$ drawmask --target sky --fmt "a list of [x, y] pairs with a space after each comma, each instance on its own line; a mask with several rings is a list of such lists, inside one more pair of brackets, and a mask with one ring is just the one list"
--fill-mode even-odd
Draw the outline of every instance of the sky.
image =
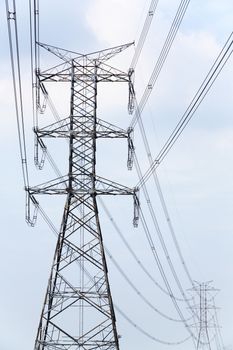
[[[232, 250], [233, 244], [232, 203], [233, 189], [233, 125], [232, 120], [233, 62], [231, 57], [182, 135], [159, 167], [157, 172], [173, 225], [184, 257], [193, 278], [199, 282], [212, 281], [212, 285], [219, 290], [215, 298], [225, 349], [233, 349], [232, 319], [233, 311], [233, 284], [232, 279], [233, 259]], [[1, 243], [0, 270], [2, 278], [2, 287], [0, 291], [0, 350], [29, 350], [33, 347], [55, 246], [55, 238], [40, 217], [35, 228], [28, 227], [24, 219], [25, 199], [19, 154], [5, 9], [3, 1], [0, 5], [1, 44], [0, 70], [1, 190]], [[153, 159], [156, 156], [189, 104], [232, 30], [233, 16], [233, 4], [231, 0], [191, 0], [183, 21], [166, 62], [148, 101], [142, 116]], [[90, 52], [138, 40], [149, 6], [150, 0], [125, 0], [50, 1], [40, 0], [40, 38], [42, 42], [80, 52]], [[182, 340], [188, 335], [183, 325], [162, 318], [151, 310], [129, 286], [116, 268], [108, 256], [109, 274], [114, 303], [138, 325], [157, 338], [170, 342]], [[170, 300], [160, 292], [142, 272], [130, 255], [99, 202], [100, 217], [105, 245], [136, 286], [155, 306], [174, 319], [177, 315]], [[36, 170], [33, 164], [32, 112], [30, 82], [30, 58], [28, 1], [18, 0], [16, 4], [19, 35], [27, 145], [31, 184], [38, 184], [55, 177], [47, 163], [43, 171]], [[135, 88], [138, 102], [146, 86], [180, 1], [160, 0], [135, 73]], [[131, 247], [155, 278], [162, 284], [140, 223], [137, 229], [132, 228], [133, 207], [131, 198], [106, 198], [105, 203]], [[98, 142], [97, 168], [100, 175], [131, 187], [135, 186], [138, 180], [135, 170], [128, 172], [126, 167], [127, 151], [126, 143], [115, 140]], [[98, 116], [125, 129], [129, 126], [132, 116], [127, 115], [127, 87], [100, 85], [98, 93]], [[172, 347], [154, 342], [136, 330], [116, 311], [118, 332], [121, 336], [121, 350], [131, 349], [166, 350]], [[180, 279], [185, 290], [191, 287], [176, 253], [152, 180], [148, 180], [148, 188], [161, 230]], [[40, 203], [59, 228], [64, 200], [53, 198], [40, 198]], [[140, 193], [141, 206], [146, 218], [162, 263], [176, 293], [178, 292], [169, 270], [158, 239], [155, 234], [143, 194]], [[69, 87], [65, 86], [60, 90], [52, 89], [52, 97], [62, 118], [69, 112]], [[66, 145], [49, 140], [48, 147], [63, 173], [67, 171]], [[143, 173], [149, 167], [139, 130], [136, 126], [134, 136], [136, 150]], [[115, 66], [127, 71], [134, 52], [133, 46], [112, 61]], [[190, 341], [175, 348], [183, 350], [192, 350], [194, 344]], [[44, 56], [47, 60], [45, 64], [53, 64], [54, 57]], [[41, 123], [45, 125], [50, 121], [41, 116]], [[180, 303], [185, 314], [189, 316], [189, 311]], [[217, 349], [213, 342], [212, 349]]]

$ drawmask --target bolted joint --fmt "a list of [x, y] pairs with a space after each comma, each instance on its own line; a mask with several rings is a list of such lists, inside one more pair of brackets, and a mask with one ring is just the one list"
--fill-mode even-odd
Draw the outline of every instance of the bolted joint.
[[15, 20], [16, 18], [16, 12], [14, 11], [10, 12], [12, 11], [8, 11], [7, 18], [9, 20]]

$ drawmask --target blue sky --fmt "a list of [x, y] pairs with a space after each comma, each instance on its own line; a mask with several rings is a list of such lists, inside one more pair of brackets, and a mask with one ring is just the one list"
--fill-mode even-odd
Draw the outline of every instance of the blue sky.
[[[233, 151], [232, 95], [233, 91], [232, 75], [233, 67], [231, 58], [200, 107], [193, 119], [165, 160], [158, 169], [158, 173], [177, 236], [185, 258], [194, 279], [200, 281], [213, 280], [213, 285], [221, 290], [216, 297], [223, 339], [228, 350], [233, 346], [232, 326], [233, 304], [232, 300], [233, 286], [231, 275], [233, 267], [233, 227], [232, 223], [233, 169], [232, 157]], [[0, 5], [1, 41], [0, 67], [1, 143], [1, 215], [2, 225], [1, 236], [2, 248], [0, 262], [2, 281], [0, 296], [0, 350], [32, 350], [56, 240], [40, 217], [35, 228], [29, 228], [24, 221], [24, 196], [17, 137], [4, 2]], [[185, 17], [165, 65], [144, 111], [143, 118], [153, 157], [157, 154], [185, 110], [227, 38], [232, 30], [233, 16], [233, 4], [231, 0], [211, 0], [207, 1], [191, 0]], [[150, 2], [142, 0], [106, 0], [72, 1], [41, 1], [41, 41], [73, 50], [88, 52], [137, 40]], [[109, 259], [109, 271], [114, 301], [138, 324], [159, 338], [174, 341], [184, 338], [187, 334], [183, 328], [163, 320], [146, 308], [141, 301], [127, 285]], [[179, 1], [160, 0], [157, 13], [155, 17], [136, 71], [135, 85], [138, 101], [144, 90], [178, 5]], [[28, 1], [16, 1], [20, 42], [25, 108], [26, 131], [32, 183], [36, 184], [55, 176], [47, 164], [43, 174], [33, 169], [33, 143], [29, 63]], [[106, 245], [137, 286], [153, 303], [172, 316], [176, 316], [171, 304], [145, 277], [128, 254], [100, 206], [101, 221]], [[150, 255], [141, 226], [136, 230], [132, 228], [132, 204], [129, 199], [106, 199], [113, 216], [134, 250], [152, 273], [160, 280]], [[109, 144], [99, 143], [98, 170], [104, 176], [133, 187], [137, 181], [136, 171], [126, 172], [126, 144]], [[98, 95], [98, 112], [100, 117], [125, 128], [130, 124], [131, 117], [127, 115], [127, 88], [101, 86]], [[121, 340], [121, 349], [151, 349], [168, 350], [167, 346], [156, 344], [139, 333], [117, 313], [117, 323]], [[148, 185], [162, 231], [174, 262], [185, 289], [190, 287], [174, 250], [152, 181]], [[63, 202], [45, 198], [40, 201], [59, 227]], [[66, 95], [61, 91], [54, 92], [54, 99], [58, 103], [61, 115], [65, 116], [69, 95], [69, 90]], [[137, 128], [135, 134], [136, 150], [144, 172], [148, 165]], [[127, 70], [133, 54], [133, 48], [114, 61], [115, 65]], [[51, 141], [51, 152], [61, 168], [65, 168], [63, 158]], [[156, 246], [169, 276], [169, 272], [158, 242], [155, 237]], [[194, 349], [190, 343], [176, 347], [182, 350]], [[141, 193], [143, 209], [148, 217], [145, 201]], [[63, 95], [65, 103], [59, 103]]]

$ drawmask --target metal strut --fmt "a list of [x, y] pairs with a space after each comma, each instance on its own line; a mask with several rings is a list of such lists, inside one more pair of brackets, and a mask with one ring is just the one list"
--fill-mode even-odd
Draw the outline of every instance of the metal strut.
[[[128, 165], [132, 167], [133, 149], [131, 130], [126, 131], [97, 118], [97, 87], [99, 82], [126, 82], [131, 86], [129, 75], [104, 63], [109, 58], [125, 49], [127, 45], [87, 55], [80, 55], [76, 58], [69, 59], [70, 53], [58, 48], [41, 45], [65, 61], [63, 64], [43, 72], [36, 72], [40, 87], [44, 87], [47, 81], [69, 81], [71, 85], [70, 115], [66, 118], [43, 128], [36, 127], [34, 131], [39, 145], [44, 137], [56, 137], [67, 138], [69, 145], [69, 167], [67, 175], [27, 189], [29, 199], [33, 200], [37, 194], [55, 194], [66, 195], [66, 201], [59, 235], [44, 303], [35, 344], [35, 350], [55, 350], [60, 349], [67, 350], [86, 349], [119, 350], [119, 344], [115, 316], [109, 283], [96, 197], [100, 195], [132, 195], [134, 204], [134, 214], [133, 225], [137, 226], [139, 215], [139, 201], [137, 195], [137, 189], [131, 189], [109, 180], [99, 177], [96, 173], [96, 160], [97, 138], [127, 138], [129, 147]], [[34, 205], [38, 207], [37, 200]]]

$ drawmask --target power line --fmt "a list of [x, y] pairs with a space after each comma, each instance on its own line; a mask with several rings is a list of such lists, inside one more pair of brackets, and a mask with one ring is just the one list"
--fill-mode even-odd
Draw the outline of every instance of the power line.
[[[143, 186], [143, 191], [153, 222], [160, 241], [161, 245], [170, 268], [173, 276], [182, 295], [187, 304], [189, 309], [192, 311], [194, 319], [197, 318], [199, 322], [199, 317], [192, 307], [189, 301], [185, 295], [183, 288], [181, 284], [178, 276], [176, 272], [168, 251], [157, 221], [154, 210], [152, 206], [148, 192], [145, 183]], [[155, 253], [155, 246], [146, 223], [145, 218], [144, 221], [144, 230], [146, 234], [151, 250], [154, 256], [155, 256], [154, 251]], [[135, 163], [137, 172], [139, 176], [141, 171], [135, 153]], [[204, 345], [205, 345], [204, 342], [199, 339], [199, 344]], [[143, 218], [143, 213], [141, 207], [140, 210], [140, 214]], [[191, 331], [194, 340], [197, 340], [197, 338]], [[183, 321], [186, 327], [188, 326], [186, 321], [186, 325], [184, 319]], [[192, 280], [191, 281], [192, 286], [194, 286], [194, 284]]]
[[173, 131], [159, 153], [143, 176], [140, 179], [137, 185], [140, 188], [151, 176], [156, 169], [166, 156], [177, 140], [191, 119], [210, 89], [217, 78], [230, 57], [232, 53], [232, 49], [231, 49], [233, 42], [232, 38], [233, 32], [232, 32], [220, 53], [214, 63], [206, 77], [188, 107]]
[[146, 19], [143, 26], [137, 45], [135, 49], [134, 55], [131, 63], [130, 68], [134, 70], [137, 64], [139, 58], [146, 39], [148, 33], [150, 28], [150, 26], [154, 17], [155, 11], [159, 0], [152, 0], [150, 4], [149, 9], [147, 13]]
[[[29, 0], [30, 22], [30, 34], [31, 56], [31, 65], [33, 70], [34, 76], [32, 76], [32, 91], [33, 107], [33, 111], [34, 127], [38, 127], [38, 111], [40, 104], [40, 91], [38, 75], [40, 68], [40, 48], [38, 44], [39, 40], [40, 31], [39, 22], [39, 0]], [[32, 5], [31, 1], [33, 1], [33, 9]], [[33, 22], [32, 19], [32, 13], [33, 15]]]
[[140, 216], [143, 228], [147, 238], [149, 244], [151, 248], [152, 253], [158, 268], [165, 285], [171, 296], [171, 299], [177, 312], [185, 327], [189, 333], [193, 340], [195, 347], [195, 341], [197, 338], [192, 331], [189, 326], [177, 302], [173, 296], [173, 293], [171, 287], [164, 270], [160, 260], [157, 252], [155, 248], [151, 234], [142, 211], [140, 207]]
[[[153, 177], [154, 183], [157, 189], [157, 191], [162, 208], [169, 228], [172, 238], [179, 257], [182, 265], [189, 280], [191, 284], [193, 284], [193, 280], [190, 273], [188, 268], [181, 251], [175, 232], [169, 212], [164, 198], [162, 190], [156, 171], [154, 172], [153, 173]], [[138, 120], [140, 130], [144, 145], [150, 165], [153, 163], [151, 152], [146, 134], [141, 116]], [[139, 164], [137, 160], [137, 163], [140, 170], [140, 174], [142, 173]], [[136, 153], [135, 156], [136, 158]]]
[[146, 304], [154, 311], [162, 317], [168, 320], [175, 322], [182, 322], [182, 320], [171, 317], [167, 315], [162, 312], [157, 308], [144, 296], [142, 292], [139, 291], [139, 290], [133, 283], [129, 278], [124, 271], [117, 262], [112, 255], [109, 250], [105, 247], [105, 250], [107, 254], [120, 273], [131, 287], [134, 291], [144, 302]]
[[[143, 189], [143, 193], [146, 200], [147, 205], [157, 234], [161, 245], [165, 256], [173, 276], [180, 291], [185, 301], [187, 302], [188, 306], [190, 306], [187, 298], [184, 292], [184, 290], [179, 279], [173, 264], [167, 248], [161, 231], [156, 217], [154, 209], [151, 202], [149, 194], [147, 188], [145, 184], [143, 184], [142, 189]], [[141, 176], [141, 170], [135, 153], [135, 162], [136, 170], [140, 179]]]
[[[193, 284], [193, 282], [190, 274], [186, 264], [183, 258], [174, 230], [166, 205], [159, 182], [156, 172], [153, 172], [153, 175], [154, 181], [156, 185], [159, 196], [168, 225], [170, 229], [171, 234], [181, 261], [187, 275], [191, 283]], [[150, 163], [152, 163], [152, 159], [150, 150], [147, 138], [146, 139], [146, 134], [144, 129], [141, 116], [139, 114], [138, 122], [139, 120], [139, 126], [140, 130], [148, 157]], [[221, 340], [221, 332], [219, 336]]]
[[165, 345], [169, 345], [173, 346], [176, 345], [180, 345], [188, 341], [191, 337], [191, 336], [188, 337], [180, 341], [174, 342], [172, 342], [164, 341], [155, 337], [146, 331], [141, 327], [135, 323], [132, 319], [127, 316], [129, 315], [125, 313], [116, 305], [114, 305], [115, 308], [124, 319], [133, 326], [137, 330], [148, 338], [158, 343]]
[[36, 122], [35, 119], [35, 107], [34, 90], [35, 86], [34, 77], [34, 70], [33, 51], [33, 31], [32, 12], [32, 0], [29, 0], [28, 4], [29, 8], [29, 29], [30, 47], [30, 52], [31, 76], [31, 83], [32, 101], [32, 105], [33, 121], [33, 125], [34, 127]]
[[[18, 35], [17, 20], [15, 0], [13, 0], [12, 5], [12, 9], [10, 10], [9, 4], [8, 0], [5, 0], [6, 10], [7, 23], [8, 27], [8, 33], [10, 53], [12, 74], [13, 84], [14, 97], [17, 125], [18, 136], [20, 153], [21, 163], [23, 176], [24, 186], [27, 187], [29, 186], [29, 178], [27, 160], [27, 154], [25, 132], [24, 114], [23, 103], [22, 87], [21, 76], [20, 59], [19, 46]], [[14, 45], [13, 42], [11, 24], [12, 20], [14, 23], [13, 27], [14, 31], [13, 33], [14, 37]]]
[[[109, 211], [104, 202], [102, 198], [99, 198], [99, 201], [102, 207], [109, 219], [111, 223], [121, 239], [124, 244], [138, 265], [153, 283], [156, 287], [160, 289], [163, 293], [170, 297], [172, 296], [167, 292], [167, 290], [162, 287], [154, 278], [147, 269], [136, 254], [127, 241], [124, 234], [121, 231], [119, 227]], [[180, 301], [184, 302], [185, 300], [176, 296], [173, 293], [173, 297], [178, 301]]]
[[143, 94], [139, 104], [136, 109], [134, 116], [130, 124], [130, 127], [133, 128], [135, 127], [142, 112], [151, 93], [159, 75], [165, 62], [170, 50], [178, 30], [183, 19], [185, 13], [189, 4], [190, 0], [182, 0], [179, 6], [165, 41], [162, 49], [159, 56], [152, 73], [146, 88]]

